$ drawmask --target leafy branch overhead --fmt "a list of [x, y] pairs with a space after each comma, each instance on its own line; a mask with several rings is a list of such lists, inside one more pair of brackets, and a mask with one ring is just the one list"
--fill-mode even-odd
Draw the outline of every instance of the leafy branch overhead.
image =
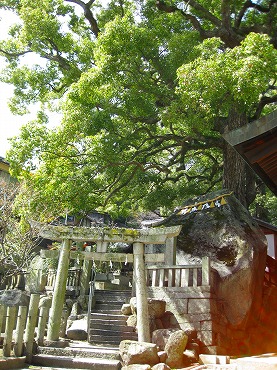
[[[10, 38], [0, 42], [1, 55], [6, 58], [8, 65], [1, 79], [15, 86], [15, 94], [11, 104], [14, 111], [22, 112], [30, 103], [41, 102], [42, 110], [54, 106], [62, 115], [61, 125], [52, 131], [47, 128], [46, 113], [40, 112], [37, 121], [23, 127], [21, 137], [14, 139], [9, 158], [15, 175], [28, 177], [31, 184], [42, 191], [42, 202], [49, 202], [56, 208], [85, 212], [95, 208], [122, 213], [135, 209], [173, 208], [185, 198], [213, 190], [223, 186], [232, 190], [246, 207], [253, 202], [257, 193], [259, 182], [243, 162], [222, 139], [222, 133], [252, 121], [273, 110], [277, 101], [276, 86], [277, 44], [276, 35], [277, 1], [192, 1], [112, 1], [108, 2], [71, 0], [15, 1], [9, 0], [0, 5], [19, 14], [20, 23], [11, 27]], [[26, 57], [32, 54], [37, 57], [32, 62]]]

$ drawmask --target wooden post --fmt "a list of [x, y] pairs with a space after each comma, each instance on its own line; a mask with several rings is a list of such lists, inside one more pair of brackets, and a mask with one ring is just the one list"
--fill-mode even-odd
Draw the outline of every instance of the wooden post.
[[104, 242], [100, 240], [98, 242], [97, 240], [96, 247], [97, 252], [101, 252], [106, 253], [108, 248], [108, 244], [109, 244], [108, 242]]
[[62, 313], [64, 303], [66, 288], [66, 284], [68, 273], [71, 240], [67, 239], [63, 240], [61, 250], [60, 249], [59, 262], [56, 277], [53, 295], [52, 304], [50, 311], [48, 327], [47, 340], [50, 341], [57, 341], [59, 338], [60, 328]]
[[16, 329], [15, 335], [14, 352], [15, 356], [18, 357], [22, 356], [23, 348], [23, 338], [25, 326], [26, 326], [27, 312], [28, 309], [27, 306], [19, 306]]
[[45, 288], [45, 287], [47, 284], [47, 274], [41, 269], [39, 269], [38, 272], [38, 290], [39, 292], [43, 292]]
[[27, 319], [26, 330], [24, 339], [25, 347], [26, 362], [31, 363], [33, 351], [34, 337], [38, 314], [38, 309], [40, 297], [40, 294], [31, 294], [31, 298], [30, 301], [28, 314]]
[[[84, 296], [89, 294], [89, 286], [91, 275], [92, 264], [92, 260], [88, 260], [84, 259], [82, 268], [81, 272], [80, 281], [80, 296]], [[87, 246], [86, 248], [86, 251], [90, 251]]]
[[144, 255], [144, 244], [136, 241], [133, 245], [134, 263], [134, 278], [136, 286], [136, 292], [137, 314], [138, 341], [146, 342], [150, 342], [150, 334], [148, 309], [147, 292], [145, 272]]
[[176, 251], [177, 241], [177, 237], [166, 238], [165, 260], [167, 265], [176, 265]]
[[1, 336], [3, 321], [4, 323], [5, 308], [5, 306], [4, 305], [0, 305], [0, 336]]
[[3, 356], [5, 357], [9, 357], [11, 354], [11, 350], [12, 338], [14, 326], [16, 315], [16, 307], [14, 306], [12, 307], [8, 307], [7, 312], [7, 318], [6, 322], [5, 335], [3, 345]]
[[203, 257], [202, 260], [202, 285], [205, 286], [209, 286], [210, 284], [210, 258], [208, 257]]
[[49, 316], [49, 308], [47, 307], [41, 307], [39, 312], [38, 329], [38, 333], [37, 342], [39, 346], [42, 346], [44, 342], [45, 330], [47, 322], [47, 320]]
[[67, 321], [69, 314], [67, 308], [63, 308], [62, 313], [60, 329], [60, 337], [65, 338], [66, 334], [67, 325]]

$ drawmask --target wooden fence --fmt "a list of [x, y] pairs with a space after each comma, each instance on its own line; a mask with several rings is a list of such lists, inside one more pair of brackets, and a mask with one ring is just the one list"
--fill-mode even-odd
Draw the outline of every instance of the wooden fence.
[[5, 357], [16, 356], [14, 357], [26, 356], [26, 362], [31, 363], [32, 358], [34, 341], [35, 337], [39, 345], [42, 345], [44, 340], [44, 335], [48, 319], [49, 309], [45, 307], [39, 307], [40, 294], [31, 294], [29, 307], [25, 306], [21, 306], [17, 307], [0, 305], [0, 330], [4, 329], [4, 333], [0, 335], [4, 337], [3, 344], [3, 356]]
[[165, 265], [157, 266], [146, 266], [147, 271], [146, 276], [147, 286], [158, 287], [172, 287], [205, 286], [210, 285], [210, 260], [208, 256], [202, 259], [202, 264], [190, 265], [175, 265], [169, 266]]
[[[71, 295], [76, 296], [78, 295], [80, 288], [81, 269], [79, 268], [69, 268], [68, 273], [66, 285], [66, 292]], [[53, 269], [49, 269], [47, 274], [45, 290], [48, 292], [49, 291], [53, 291], [55, 283], [57, 270]]]

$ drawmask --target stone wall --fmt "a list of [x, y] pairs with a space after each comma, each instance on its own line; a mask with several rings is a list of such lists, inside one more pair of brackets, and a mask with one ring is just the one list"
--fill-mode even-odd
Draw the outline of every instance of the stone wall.
[[148, 287], [148, 293], [150, 298], [161, 299], [166, 301], [166, 310], [172, 312], [178, 322], [181, 329], [185, 330], [196, 330], [200, 344], [202, 353], [214, 353], [218, 352], [217, 345], [217, 334], [214, 325], [214, 319], [217, 314], [217, 309], [216, 298], [210, 286], [202, 286], [198, 287], [188, 287], [184, 288], [178, 287], [165, 287], [161, 288], [155, 287]]
[[224, 355], [231, 354], [248, 354], [249, 335], [248, 332], [241, 330], [234, 330], [230, 328], [226, 319], [222, 313], [221, 303], [217, 298], [211, 286], [199, 286], [197, 287], [188, 287], [184, 288], [176, 287], [165, 287], [161, 288], [155, 287], [148, 287], [148, 294], [150, 298], [161, 299], [166, 301], [166, 310], [173, 313], [181, 329], [185, 331], [196, 330], [197, 334], [198, 342], [200, 346], [200, 353]]

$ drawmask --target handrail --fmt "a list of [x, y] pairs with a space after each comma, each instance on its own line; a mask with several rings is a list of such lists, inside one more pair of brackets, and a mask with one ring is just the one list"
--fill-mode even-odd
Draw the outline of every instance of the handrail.
[[89, 285], [89, 295], [88, 308], [87, 321], [87, 325], [88, 341], [89, 339], [90, 323], [92, 304], [92, 299], [94, 295], [95, 291], [95, 280], [96, 274], [94, 269], [92, 266], [91, 273], [91, 279]]

